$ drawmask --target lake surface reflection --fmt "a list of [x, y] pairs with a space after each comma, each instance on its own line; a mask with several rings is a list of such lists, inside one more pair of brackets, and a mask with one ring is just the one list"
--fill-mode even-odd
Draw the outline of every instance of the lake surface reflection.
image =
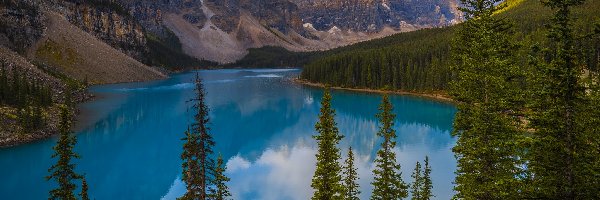
[[[263, 199], [268, 200], [309, 199], [312, 194], [310, 183], [315, 166], [316, 143], [312, 137], [317, 119], [323, 90], [290, 83], [289, 78], [299, 75], [300, 70], [222, 70], [200, 71], [200, 75], [204, 79], [211, 119], [212, 132], [217, 143], [214, 152], [220, 152], [227, 161], [227, 174], [231, 179], [229, 186], [235, 199]], [[180, 157], [183, 132], [192, 119], [191, 104], [185, 102], [193, 96], [193, 73], [182, 73], [161, 81], [100, 86], [91, 89], [99, 98], [80, 107], [87, 115], [78, 125], [78, 142], [76, 151], [83, 157], [77, 161], [77, 171], [86, 174], [92, 199], [174, 199], [182, 194], [185, 188], [179, 178], [181, 173], [181, 162]], [[430, 156], [435, 195], [437, 199], [449, 199], [453, 194], [452, 190], [456, 161], [451, 150], [456, 141], [450, 135], [455, 108], [451, 105], [409, 96], [391, 96], [397, 118], [395, 127], [398, 132], [397, 158], [402, 166], [404, 180], [408, 183], [416, 161], [422, 161], [426, 154]], [[381, 142], [376, 135], [378, 126], [375, 116], [381, 99], [380, 95], [342, 91], [334, 91], [332, 104], [337, 113], [336, 120], [341, 133], [345, 136], [340, 145], [344, 154], [351, 145], [355, 151], [361, 189], [361, 200], [370, 197], [374, 156]], [[4, 199], [45, 199], [53, 184], [44, 180], [48, 169], [54, 162], [50, 157], [56, 138], [0, 150], [0, 196]]]

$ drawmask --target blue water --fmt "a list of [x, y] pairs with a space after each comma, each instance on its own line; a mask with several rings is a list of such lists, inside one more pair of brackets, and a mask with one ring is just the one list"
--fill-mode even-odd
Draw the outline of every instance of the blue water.
[[[211, 120], [212, 133], [217, 143], [214, 150], [221, 153], [227, 161], [228, 169], [226, 173], [231, 179], [229, 186], [235, 199], [285, 200], [290, 199], [309, 199], [312, 193], [310, 185], [315, 163], [316, 145], [313, 136], [323, 90], [290, 83], [288, 78], [297, 76], [300, 70], [215, 70], [199, 72], [205, 83]], [[77, 162], [76, 172], [86, 174], [92, 199], [173, 199], [184, 193], [184, 186], [180, 180], [181, 164], [180, 156], [183, 133], [191, 119], [190, 104], [185, 102], [193, 96], [193, 73], [173, 75], [170, 79], [151, 82], [97, 86], [90, 90], [99, 98], [80, 106], [86, 117], [79, 120], [77, 127], [78, 142], [75, 150], [81, 157]], [[397, 159], [402, 165], [403, 177], [406, 182], [411, 182], [410, 176], [416, 161], [423, 160], [426, 154], [430, 156], [435, 196], [439, 199], [449, 199], [453, 194], [452, 190], [456, 161], [451, 151], [456, 140], [450, 136], [451, 124], [456, 109], [451, 105], [409, 96], [391, 96], [397, 118], [395, 127], [398, 131]], [[371, 192], [373, 160], [380, 141], [376, 136], [377, 126], [375, 115], [381, 99], [380, 95], [342, 91], [334, 91], [332, 104], [337, 113], [336, 120], [341, 133], [345, 136], [340, 145], [344, 153], [350, 145], [355, 150], [362, 199], [367, 199]], [[47, 170], [55, 161], [50, 158], [56, 138], [0, 150], [0, 199], [46, 199], [49, 191], [55, 184], [44, 180]]]

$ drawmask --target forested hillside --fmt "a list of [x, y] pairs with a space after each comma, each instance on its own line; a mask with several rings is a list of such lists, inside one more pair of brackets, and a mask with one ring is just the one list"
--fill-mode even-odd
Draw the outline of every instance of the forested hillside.
[[[324, 56], [311, 61], [305, 65], [301, 78], [309, 81], [345, 87], [360, 88], [372, 88], [376, 89], [387, 87], [391, 89], [411, 91], [445, 91], [448, 87], [448, 82], [452, 79], [450, 50], [455, 31], [460, 25], [450, 27], [429, 29], [398, 34], [388, 37], [320, 53]], [[519, 55], [520, 62], [525, 63], [531, 47], [544, 41], [546, 31], [545, 26], [551, 18], [551, 10], [542, 6], [539, 0], [510, 0], [506, 2], [509, 6], [495, 15], [496, 18], [505, 18], [514, 25], [516, 30], [514, 36], [520, 43]], [[577, 19], [575, 23], [576, 31], [581, 35], [578, 41], [585, 51], [580, 52], [592, 70], [597, 69], [600, 46], [600, 40], [584, 37], [583, 33], [590, 32], [596, 22], [600, 22], [600, 1], [587, 1], [583, 6], [579, 6], [573, 11]]]

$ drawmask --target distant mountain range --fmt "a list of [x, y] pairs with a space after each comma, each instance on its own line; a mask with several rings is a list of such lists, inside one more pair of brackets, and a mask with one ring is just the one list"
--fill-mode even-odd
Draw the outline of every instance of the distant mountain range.
[[141, 25], [154, 34], [161, 36], [165, 29], [172, 30], [182, 43], [182, 47], [184, 52], [197, 58], [226, 63], [237, 60], [247, 53], [246, 49], [267, 46], [280, 46], [293, 51], [301, 51], [322, 50], [385, 36], [399, 32], [411, 31], [422, 28], [444, 26], [458, 23], [462, 17], [457, 9], [457, 0], [175, 0], [167, 1], [117, 0]]
[[155, 66], [173, 69], [232, 63], [248, 55], [249, 49], [270, 46], [282, 47], [289, 51], [302, 52], [330, 49], [397, 33], [411, 31], [423, 28], [445, 26], [458, 23], [463, 18], [457, 8], [457, 0], [158, 0], [154, 1], [140, 0], [8, 0], [0, 2], [0, 46], [17, 53], [34, 64], [82, 81], [86, 79], [92, 83], [109, 83], [145, 80], [163, 77], [163, 73], [148, 66]]

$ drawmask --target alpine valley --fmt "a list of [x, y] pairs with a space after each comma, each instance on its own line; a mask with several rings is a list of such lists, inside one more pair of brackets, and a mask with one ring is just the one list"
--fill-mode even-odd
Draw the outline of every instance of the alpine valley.
[[[66, 92], [78, 103], [90, 98], [85, 89], [89, 85], [153, 80], [166, 78], [169, 72], [194, 68], [203, 68], [236, 62], [248, 55], [254, 49], [274, 48], [298, 54], [330, 49], [397, 33], [432, 27], [448, 26], [460, 22], [462, 17], [457, 8], [457, 0], [159, 0], [155, 1], [135, 0], [2, 0], [0, 4], [0, 57], [5, 75], [12, 75], [6, 81], [23, 79], [23, 86], [44, 85], [54, 102], [44, 113], [58, 113], [57, 105], [63, 105]], [[8, 123], [3, 123], [2, 145], [11, 145], [47, 137], [57, 131], [54, 122], [47, 122], [51, 128], [42, 128], [40, 133], [26, 133], [18, 138], [12, 133], [21, 132], [16, 119], [9, 117], [18, 114], [15, 108], [29, 103], [16, 98], [1, 117]]]

